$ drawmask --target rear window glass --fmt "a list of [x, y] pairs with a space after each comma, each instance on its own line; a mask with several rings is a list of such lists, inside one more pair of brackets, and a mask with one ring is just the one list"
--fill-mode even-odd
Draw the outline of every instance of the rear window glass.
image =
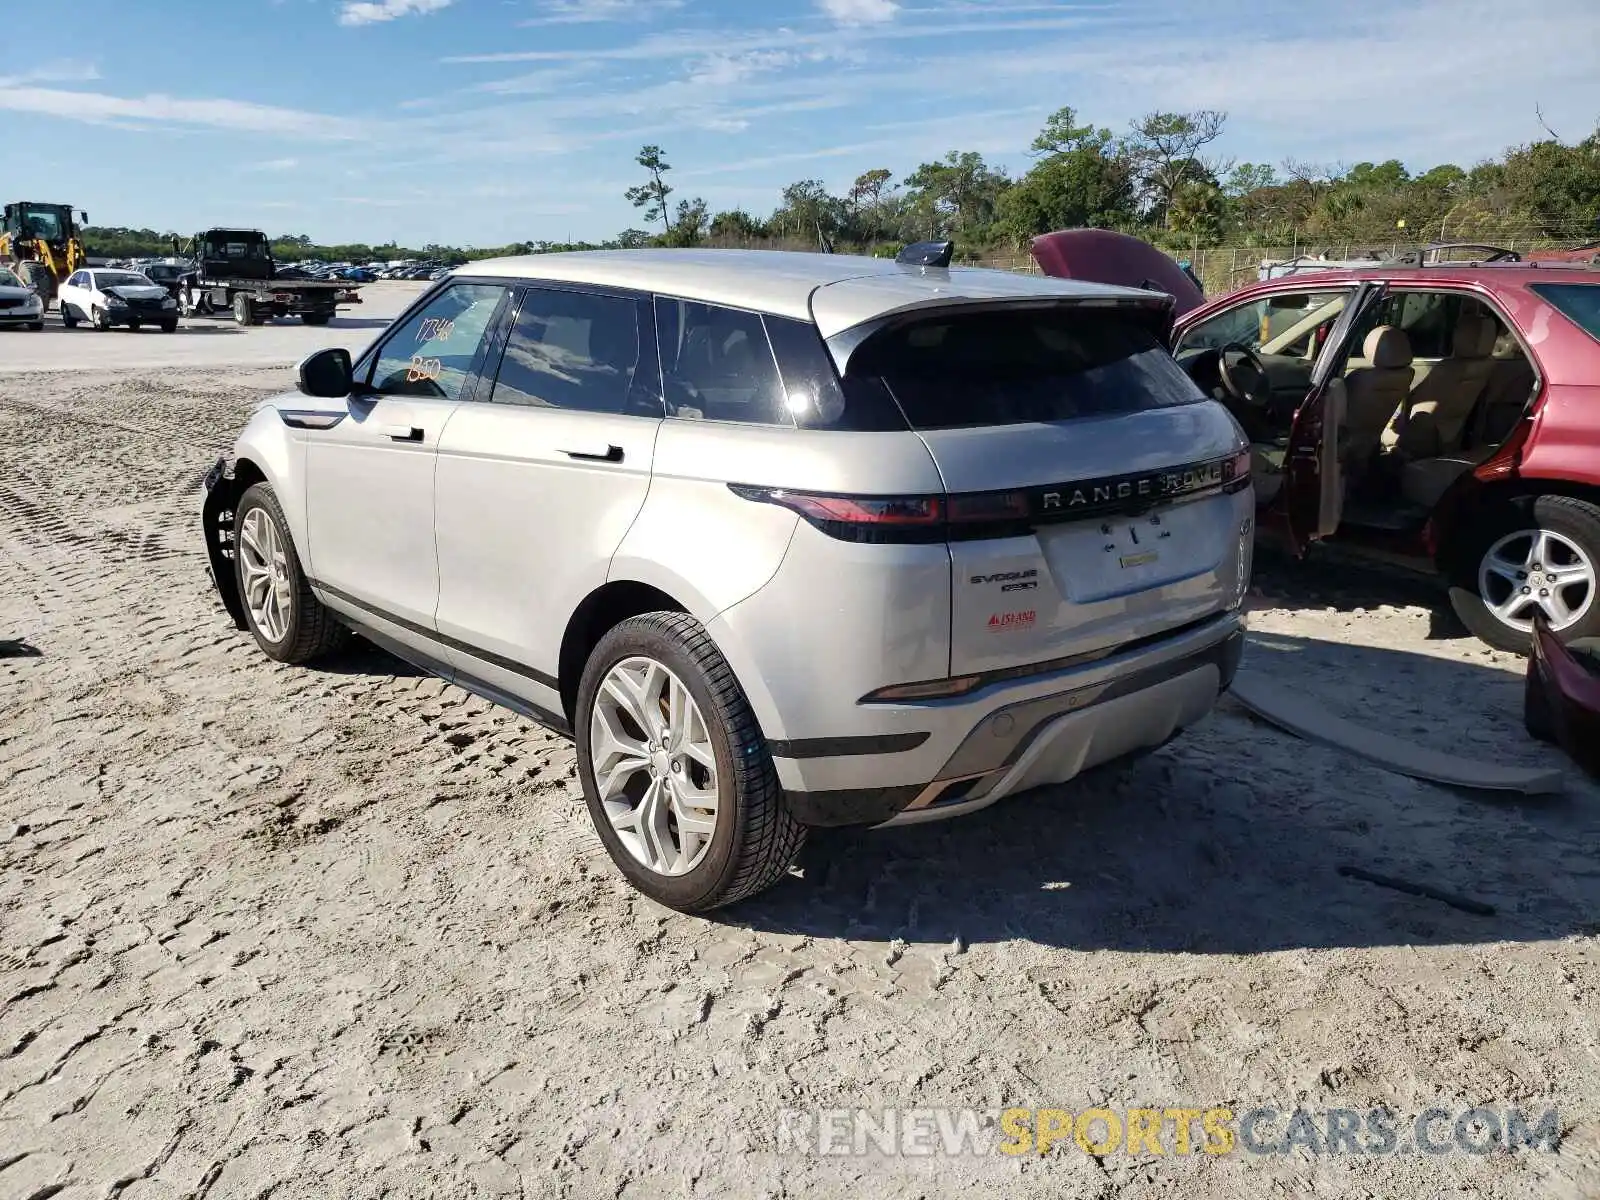
[[1600, 284], [1541, 284], [1531, 285], [1531, 290], [1554, 306], [1567, 317], [1595, 338], [1600, 339]]
[[933, 429], [1062, 421], [1195, 403], [1205, 398], [1153, 331], [1124, 316], [1079, 310], [1071, 311], [1000, 312], [956, 315], [893, 328], [868, 339], [851, 357], [846, 396], [886, 388], [914, 429]]

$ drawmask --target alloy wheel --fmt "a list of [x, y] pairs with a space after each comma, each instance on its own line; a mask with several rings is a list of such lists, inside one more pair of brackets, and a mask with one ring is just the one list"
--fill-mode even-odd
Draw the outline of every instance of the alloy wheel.
[[630, 855], [649, 870], [667, 876], [685, 875], [699, 865], [710, 848], [718, 817], [718, 779], [714, 749], [706, 722], [688, 687], [667, 667], [651, 658], [636, 655], [618, 662], [606, 674], [595, 697], [590, 718], [590, 753], [595, 783], [605, 815]]
[[267, 640], [276, 643], [287, 637], [293, 609], [286, 550], [275, 523], [264, 508], [254, 508], [247, 513], [240, 528], [237, 550], [242, 570], [246, 604], [253, 622]]
[[1567, 536], [1549, 529], [1522, 529], [1500, 538], [1484, 554], [1478, 570], [1478, 591], [1484, 605], [1501, 622], [1520, 631], [1530, 631], [1534, 613], [1542, 613], [1551, 628], [1558, 631], [1580, 620], [1595, 601], [1596, 566], [1583, 548]]

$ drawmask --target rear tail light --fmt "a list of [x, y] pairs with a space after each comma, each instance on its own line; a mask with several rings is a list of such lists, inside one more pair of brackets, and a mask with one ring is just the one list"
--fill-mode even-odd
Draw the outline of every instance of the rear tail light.
[[[730, 483], [728, 488], [743, 499], [787, 508], [827, 535], [845, 541], [873, 543], [932, 543], [1013, 537], [1030, 535], [1037, 524], [1102, 516], [1113, 505], [1137, 514], [1164, 503], [1220, 492], [1237, 493], [1250, 485], [1251, 457], [1248, 446], [1231, 457], [1177, 470], [1186, 478], [1194, 475], [1197, 485], [1177, 484], [1163, 491], [1156, 487], [1161, 478], [1154, 474], [1137, 480], [1138, 491], [1129, 479], [1035, 488], [1040, 505], [1037, 512], [1029, 491], [1018, 490], [941, 495], [863, 496], [839, 495]], [[1095, 492], [1096, 507], [1080, 509], [1061, 506], [1061, 493], [1075, 488]]]
[[744, 499], [786, 507], [823, 532], [840, 540], [868, 543], [929, 543], [1023, 535], [1031, 529], [1028, 498], [1023, 492], [969, 494], [956, 496], [843, 496], [732, 484], [729, 489]]
[[1224, 464], [1224, 491], [1230, 493], [1240, 491], [1251, 484], [1252, 455], [1248, 447]]

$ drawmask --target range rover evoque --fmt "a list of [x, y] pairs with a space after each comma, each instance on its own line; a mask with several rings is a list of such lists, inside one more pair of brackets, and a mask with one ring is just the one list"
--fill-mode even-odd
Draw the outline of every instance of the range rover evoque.
[[1162, 744], [1209, 712], [1240, 659], [1254, 520], [1248, 443], [1225, 407], [1202, 394], [1166, 350], [1173, 300], [1158, 292], [947, 266], [949, 245], [915, 248], [895, 260], [767, 252], [661, 250], [544, 255], [479, 262], [436, 284], [356, 359], [324, 349], [299, 365], [298, 391], [264, 403], [207, 478], [203, 521], [212, 577], [231, 616], [273, 660], [302, 664], [332, 651], [350, 630], [470, 690], [575, 737], [580, 781], [600, 839], [638, 890], [681, 911], [705, 910], [757, 893], [787, 872], [808, 827], [918, 822], [954, 816]]

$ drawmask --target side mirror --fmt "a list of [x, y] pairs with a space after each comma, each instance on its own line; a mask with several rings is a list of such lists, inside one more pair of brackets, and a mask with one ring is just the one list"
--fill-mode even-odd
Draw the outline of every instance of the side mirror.
[[350, 394], [352, 387], [352, 360], [349, 352], [342, 348], [330, 348], [315, 352], [300, 362], [297, 372], [297, 386], [299, 391], [309, 396], [323, 398], [340, 398]]
[[89, 226], [89, 219], [86, 211], [79, 211], [80, 225]]

